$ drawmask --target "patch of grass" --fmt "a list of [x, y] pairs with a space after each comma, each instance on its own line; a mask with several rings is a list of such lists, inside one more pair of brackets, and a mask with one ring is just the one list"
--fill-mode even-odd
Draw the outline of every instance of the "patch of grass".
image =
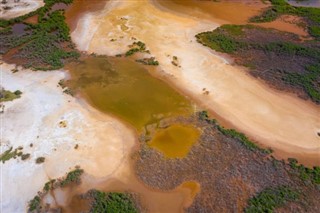
[[284, 206], [287, 202], [293, 201], [297, 201], [299, 198], [299, 193], [296, 191], [292, 189], [287, 186], [280, 186], [276, 188], [268, 188], [264, 190], [251, 199], [249, 199], [247, 208], [245, 210], [246, 213], [257, 213], [272, 212], [278, 207]]
[[310, 181], [314, 184], [320, 185], [320, 167], [318, 166], [313, 167], [312, 169], [306, 167], [301, 164], [299, 165], [297, 160], [292, 158], [289, 158], [289, 164], [292, 169], [297, 173], [298, 173], [301, 179], [305, 181]]
[[21, 97], [22, 92], [19, 90], [14, 91], [16, 92], [12, 92], [8, 90], [1, 89], [0, 92], [0, 102], [12, 101], [13, 100]]
[[320, 75], [320, 65], [318, 64], [314, 64], [316, 65], [311, 65], [306, 67], [307, 74], [303, 74], [293, 73], [287, 74], [284, 80], [290, 84], [294, 85], [298, 85], [304, 89], [307, 94], [311, 97], [311, 99], [318, 103], [320, 103], [320, 87], [316, 85]]
[[60, 186], [63, 187], [71, 183], [79, 183], [80, 181], [80, 177], [83, 173], [84, 171], [82, 169], [78, 168], [74, 169], [76, 170], [71, 171], [67, 174], [66, 178], [60, 182]]
[[244, 134], [237, 131], [233, 129], [226, 129], [218, 124], [216, 120], [214, 119], [210, 119], [208, 115], [207, 111], [202, 111], [198, 113], [199, 119], [207, 122], [211, 124], [214, 124], [217, 129], [224, 135], [229, 137], [234, 138], [241, 142], [241, 144], [251, 151], [259, 151], [263, 153], [268, 154], [272, 153], [272, 150], [270, 149], [265, 149], [261, 148], [253, 142], [249, 140], [249, 138]]
[[90, 212], [95, 213], [105, 212], [116, 213], [138, 213], [138, 211], [135, 206], [129, 195], [123, 193], [119, 193], [113, 192], [107, 193], [95, 190], [93, 190], [89, 192], [93, 198], [92, 206]]

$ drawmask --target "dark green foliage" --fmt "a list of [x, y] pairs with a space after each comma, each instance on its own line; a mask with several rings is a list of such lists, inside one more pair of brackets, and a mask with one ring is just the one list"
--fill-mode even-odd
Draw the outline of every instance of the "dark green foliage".
[[289, 164], [292, 169], [299, 174], [300, 178], [305, 181], [310, 181], [314, 184], [320, 184], [320, 167], [316, 166], [311, 169], [306, 167], [301, 164], [299, 165], [297, 160], [292, 158], [288, 158]]
[[132, 49], [131, 49], [125, 53], [125, 56], [130, 56], [137, 52], [139, 52], [139, 49], [138, 48], [134, 48]]
[[247, 138], [247, 136], [242, 133], [239, 132], [233, 129], [225, 129], [225, 128], [221, 126], [217, 126], [217, 128], [221, 133], [225, 135], [236, 139], [240, 141], [244, 146], [250, 150], [254, 151], [257, 150], [263, 153], [269, 154], [273, 151], [272, 150], [268, 149], [263, 149], [258, 146]]
[[8, 90], [0, 89], [0, 102], [12, 101], [13, 100], [21, 97], [22, 92], [19, 90], [18, 90], [14, 92], [12, 92]]
[[29, 206], [28, 211], [30, 212], [34, 211], [38, 211], [41, 207], [41, 200], [39, 196], [35, 196], [29, 203]]
[[9, 149], [4, 152], [0, 155], [0, 163], [2, 160], [2, 163], [4, 163], [9, 160], [13, 158], [15, 159], [18, 156], [22, 156], [23, 153], [21, 152], [21, 148], [17, 148], [13, 150], [13, 147], [10, 147]]
[[214, 124], [215, 126], [220, 132], [226, 136], [234, 138], [240, 141], [242, 145], [243, 145], [248, 149], [252, 151], [259, 151], [266, 154], [269, 154], [273, 151], [269, 149], [265, 149], [261, 148], [257, 145], [248, 139], [246, 135], [237, 131], [233, 129], [226, 129], [218, 124], [216, 120], [214, 119], [210, 119], [208, 115], [207, 111], [202, 111], [198, 113], [198, 115], [199, 119], [207, 122], [210, 124]]
[[16, 90], [14, 93], [15, 95], [19, 96], [23, 93], [19, 90]]
[[82, 169], [76, 168], [75, 170], [71, 171], [67, 174], [66, 178], [60, 182], [60, 186], [63, 187], [71, 183], [79, 183], [80, 181], [80, 177], [83, 173], [84, 171]]
[[310, 65], [306, 67], [306, 69], [307, 73], [305, 74], [292, 73], [287, 75], [284, 79], [287, 82], [294, 85], [298, 85], [303, 88], [306, 92], [311, 98], [313, 100], [316, 102], [320, 103], [320, 89], [314, 84], [317, 84], [317, 79], [319, 78], [320, 74], [320, 64], [316, 64], [314, 65]]
[[53, 188], [53, 183], [57, 180], [54, 179], [52, 180], [51, 180], [45, 183], [44, 188], [43, 186], [43, 191], [47, 192]]
[[150, 57], [152, 58], [148, 58], [140, 59], [136, 60], [136, 61], [145, 65], [151, 65], [155, 66], [159, 65], [159, 62], [157, 60], [156, 61], [154, 57]]
[[196, 34], [197, 41], [201, 43], [206, 46], [210, 47], [212, 49], [222, 52], [228, 53], [232, 53], [244, 47], [244, 44], [241, 42], [239, 42], [234, 39], [233, 38], [223, 34], [217, 33], [213, 31], [214, 32], [204, 32], [197, 35]]
[[286, 186], [279, 186], [281, 187], [273, 188], [268, 188], [264, 190], [249, 200], [248, 205], [248, 206], [245, 210], [246, 213], [259, 213], [272, 212], [278, 207], [284, 206], [287, 202], [293, 201], [297, 201], [299, 197], [299, 193], [297, 191], [293, 190]]
[[302, 7], [296, 7], [289, 4], [284, 0], [269, 0], [272, 4], [272, 6], [260, 15], [251, 18], [250, 21], [253, 22], [269, 22], [274, 20], [281, 15], [287, 14], [292, 15], [300, 16], [306, 19], [307, 22], [309, 26], [308, 27], [309, 34], [319, 40], [320, 38], [320, 8]]
[[130, 198], [129, 195], [121, 193], [114, 193], [116, 192], [108, 193], [102, 192], [95, 190], [93, 190], [89, 193], [92, 195], [93, 199], [92, 206], [90, 212], [93, 213], [100, 213], [104, 212], [111, 213], [138, 213], [138, 212]]
[[127, 57], [132, 55], [137, 52], [147, 52], [146, 50], [146, 46], [143, 42], [139, 41], [137, 42], [133, 42], [133, 44], [128, 47], [131, 47], [131, 49], [126, 52], [125, 55]]

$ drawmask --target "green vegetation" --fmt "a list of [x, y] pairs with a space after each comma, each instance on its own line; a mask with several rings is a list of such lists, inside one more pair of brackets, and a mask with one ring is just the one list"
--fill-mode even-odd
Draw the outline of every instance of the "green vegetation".
[[299, 162], [295, 159], [291, 158], [289, 158], [289, 164], [292, 169], [297, 173], [298, 173], [301, 179], [305, 181], [310, 181], [314, 184], [316, 184], [320, 185], [320, 167], [318, 166], [313, 167], [312, 169], [306, 167], [301, 164], [300, 165], [296, 164]]
[[137, 52], [147, 52], [146, 47], [146, 46], [143, 42], [139, 41], [137, 42], [133, 42], [133, 44], [128, 47], [130, 47], [130, 51], [129, 49], [125, 54], [126, 57], [130, 56]]
[[[79, 53], [74, 50], [74, 46], [69, 35], [69, 29], [65, 22], [64, 12], [63, 10], [51, 11], [51, 7], [56, 3], [64, 3], [68, 4], [72, 2], [72, 0], [45, 0], [45, 6], [27, 15], [6, 21], [7, 20], [0, 20], [0, 26], [6, 27], [5, 29], [0, 31], [1, 44], [2, 48], [1, 53], [5, 54], [10, 50], [14, 48], [18, 50], [14, 57], [18, 57], [22, 59], [27, 59], [20, 63], [25, 67], [37, 70], [50, 70], [62, 68], [65, 60], [70, 59], [74, 59], [79, 57]], [[12, 24], [24, 22], [22, 21], [33, 15], [38, 15], [39, 19], [37, 24], [23, 23], [27, 26], [22, 34], [17, 35], [12, 32]]]
[[13, 158], [16, 159], [17, 157], [17, 156], [22, 158], [23, 153], [22, 152], [22, 147], [19, 147], [13, 150], [13, 147], [10, 147], [10, 148], [0, 155], [0, 162], [4, 163], [9, 160]]
[[31, 212], [36, 211], [38, 212], [40, 210], [41, 206], [41, 200], [39, 196], [36, 196], [29, 202], [29, 206], [28, 211]]
[[80, 177], [83, 173], [84, 171], [82, 169], [78, 168], [74, 169], [76, 170], [71, 171], [67, 174], [66, 178], [60, 182], [60, 186], [63, 187], [71, 183], [79, 183], [80, 181]]
[[150, 57], [152, 58], [149, 58], [139, 59], [135, 61], [143, 64], [146, 65], [151, 65], [155, 66], [159, 65], [159, 63], [156, 59], [155, 61], [155, 57]]
[[49, 207], [47, 206], [42, 205], [42, 199], [47, 195], [50, 190], [53, 190], [59, 187], [64, 187], [72, 183], [79, 183], [80, 181], [80, 177], [83, 173], [84, 171], [76, 166], [76, 169], [68, 173], [65, 178], [58, 179], [54, 179], [50, 180], [44, 184], [42, 192], [38, 192], [39, 196], [38, 195], [34, 197], [30, 202], [29, 200], [29, 205], [28, 212], [42, 212], [41, 209], [44, 208]]
[[264, 190], [254, 197], [250, 199], [248, 203], [248, 207], [245, 210], [246, 213], [259, 213], [272, 212], [278, 207], [284, 206], [287, 202], [293, 201], [297, 201], [299, 197], [299, 193], [297, 191], [293, 190], [286, 186], [280, 186], [276, 188], [268, 188]]
[[263, 153], [268, 154], [272, 153], [272, 150], [270, 149], [265, 149], [261, 148], [253, 142], [249, 140], [247, 136], [244, 134], [237, 131], [233, 129], [226, 129], [218, 124], [216, 120], [214, 119], [209, 119], [208, 113], [206, 111], [202, 111], [198, 113], [198, 115], [200, 120], [203, 120], [211, 124], [214, 124], [217, 129], [224, 135], [228, 137], [234, 138], [241, 142], [241, 144], [251, 151], [259, 151]]
[[221, 34], [217, 32], [213, 31], [214, 32], [204, 32], [196, 35], [197, 41], [205, 46], [207, 46], [214, 50], [226, 53], [232, 53], [244, 47], [245, 46], [244, 43], [236, 41], [236, 40], [228, 36]]
[[296, 7], [289, 4], [284, 0], [269, 0], [272, 4], [272, 6], [260, 15], [251, 18], [250, 21], [253, 22], [269, 22], [274, 20], [280, 16], [286, 14], [299, 16], [305, 18], [308, 24], [308, 30], [310, 34], [311, 35], [318, 40], [320, 40], [320, 8], [302, 7]]
[[217, 128], [221, 133], [225, 135], [236, 139], [240, 141], [242, 145], [243, 145], [248, 149], [253, 151], [257, 150], [263, 153], [269, 154], [273, 151], [269, 149], [263, 149], [258, 146], [247, 138], [247, 136], [242, 133], [239, 132], [234, 129], [226, 129], [223, 127], [218, 125]]
[[102, 192], [95, 190], [93, 190], [89, 192], [92, 195], [93, 199], [92, 206], [90, 212], [95, 213], [107, 212], [110, 213], [138, 213], [138, 211], [134, 205], [134, 204], [129, 195], [122, 193], [117, 193], [113, 192], [108, 193]]
[[20, 90], [15, 90], [17, 91], [13, 92], [7, 90], [1, 89], [0, 92], [0, 102], [11, 101], [15, 99], [20, 98], [22, 93]]
[[312, 99], [316, 102], [320, 103], [320, 90], [316, 85], [320, 75], [320, 67], [320, 64], [310, 65], [306, 67], [307, 74], [303, 74], [293, 73], [287, 74], [287, 76], [283, 79], [287, 82], [293, 85], [298, 85], [303, 88]]
[[54, 179], [51, 180], [45, 183], [44, 188], [43, 186], [43, 191], [47, 192], [51, 190], [52, 188], [53, 190], [53, 184], [54, 184], [56, 180]]
[[43, 157], [39, 157], [36, 159], [36, 163], [39, 164], [43, 163], [45, 160], [45, 158]]

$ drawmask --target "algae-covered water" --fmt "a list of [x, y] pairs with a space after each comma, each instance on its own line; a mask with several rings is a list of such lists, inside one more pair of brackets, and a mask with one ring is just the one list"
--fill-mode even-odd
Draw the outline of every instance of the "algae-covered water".
[[70, 88], [79, 90], [82, 95], [89, 100], [90, 103], [100, 110], [104, 112], [110, 113], [133, 125], [139, 132], [145, 125], [156, 122], [163, 118], [180, 115], [186, 115], [191, 113], [192, 107], [191, 103], [188, 99], [177, 92], [161, 80], [151, 76], [143, 66], [124, 58], [90, 57], [79, 63], [68, 66], [71, 74], [71, 80], [67, 83]]
[[198, 140], [200, 133], [195, 127], [178, 124], [175, 124], [165, 129], [161, 129], [156, 132], [153, 138], [149, 143], [150, 147], [152, 147], [158, 150], [163, 153], [166, 157], [173, 158], [180, 158], [184, 157], [188, 154], [190, 149]]

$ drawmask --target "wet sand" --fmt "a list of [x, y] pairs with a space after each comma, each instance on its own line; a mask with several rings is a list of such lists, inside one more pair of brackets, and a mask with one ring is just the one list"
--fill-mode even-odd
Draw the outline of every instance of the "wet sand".
[[[110, 1], [98, 16], [88, 13], [79, 20], [78, 26], [71, 36], [80, 50], [101, 54], [114, 55], [126, 52], [134, 37], [144, 42], [151, 52], [160, 63], [158, 75], [167, 76], [167, 80], [181, 91], [193, 97], [203, 109], [208, 109], [216, 113], [238, 130], [247, 134], [251, 139], [256, 140], [264, 146], [286, 151], [293, 157], [297, 157], [300, 161], [305, 162], [301, 154], [313, 157], [312, 163], [320, 166], [320, 137], [316, 134], [320, 130], [319, 107], [295, 97], [269, 88], [258, 80], [253, 78], [245, 73], [244, 68], [230, 65], [226, 60], [207, 48], [197, 43], [194, 37], [197, 33], [215, 29], [219, 24], [209, 20], [203, 20], [178, 13], [174, 13], [159, 9], [149, 1]], [[172, 66], [172, 56], [177, 56], [181, 67]], [[124, 30], [120, 27], [119, 20], [125, 16], [125, 24], [128, 29]], [[210, 92], [206, 95], [203, 94], [203, 88]], [[118, 39], [112, 43], [111, 39]]]

